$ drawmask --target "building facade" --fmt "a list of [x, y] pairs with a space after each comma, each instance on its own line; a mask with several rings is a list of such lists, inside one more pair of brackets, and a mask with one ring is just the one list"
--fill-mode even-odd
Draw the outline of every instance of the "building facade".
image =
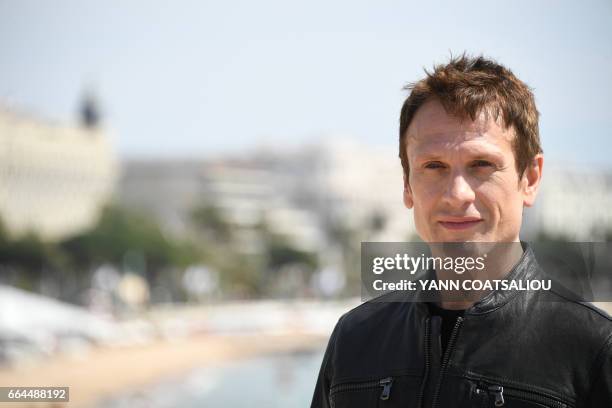
[[97, 221], [101, 207], [110, 199], [118, 172], [117, 162], [108, 133], [92, 123], [71, 126], [51, 123], [26, 115], [0, 109], [0, 219], [9, 234], [16, 236], [32, 233], [45, 240], [57, 240], [79, 232], [91, 226]]

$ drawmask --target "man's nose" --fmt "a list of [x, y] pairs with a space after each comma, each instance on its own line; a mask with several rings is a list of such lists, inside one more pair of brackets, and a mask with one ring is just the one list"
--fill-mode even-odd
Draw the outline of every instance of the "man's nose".
[[467, 178], [466, 178], [464, 174], [458, 172], [452, 174], [445, 192], [445, 200], [454, 206], [461, 206], [466, 203], [470, 203], [474, 201], [475, 197], [475, 193]]

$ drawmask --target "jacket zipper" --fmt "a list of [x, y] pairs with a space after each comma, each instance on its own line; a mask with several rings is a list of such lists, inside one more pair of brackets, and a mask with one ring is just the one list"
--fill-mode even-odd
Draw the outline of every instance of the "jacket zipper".
[[432, 408], [436, 408], [438, 404], [438, 399], [442, 381], [445, 375], [448, 368], [449, 361], [455, 344], [457, 335], [464, 318], [458, 316], [454, 326], [445, 351], [442, 364], [432, 400]]
[[373, 388], [382, 387], [382, 391], [380, 397], [381, 400], [388, 400], [390, 397], [391, 388], [393, 383], [393, 377], [387, 377], [380, 380], [375, 380], [364, 382], [359, 382], [340, 384], [333, 387], [330, 391], [330, 398], [337, 393], [347, 391], [355, 391], [368, 389]]
[[494, 397], [494, 407], [501, 407], [505, 406], [505, 400], [504, 395], [518, 398], [524, 400], [543, 404], [552, 408], [567, 408], [568, 404], [564, 403], [553, 397], [545, 393], [532, 390], [526, 391], [515, 388], [510, 388], [497, 384], [485, 384], [476, 389], [476, 393], [478, 394], [486, 392]]
[[423, 401], [425, 389], [427, 382], [429, 374], [430, 368], [430, 318], [428, 317], [425, 321], [425, 334], [424, 338], [425, 362], [425, 370], [423, 380], [420, 389], [419, 395], [417, 401], [417, 407], [423, 408]]
[[504, 390], [502, 386], [496, 385], [492, 385], [485, 388], [476, 388], [476, 394], [480, 394], [485, 393], [493, 394], [494, 398], [494, 403], [495, 407], [501, 407], [505, 404], [504, 395], [503, 397]]
[[379, 385], [384, 387], [382, 393], [381, 391], [380, 399], [383, 400], [388, 400], [390, 396], [391, 389], [393, 382], [393, 378], [389, 377], [380, 380]]

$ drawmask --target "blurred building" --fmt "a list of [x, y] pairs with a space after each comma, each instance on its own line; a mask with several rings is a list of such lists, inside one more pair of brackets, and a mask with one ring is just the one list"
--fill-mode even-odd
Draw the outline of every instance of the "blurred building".
[[154, 217], [166, 231], [176, 236], [187, 235], [193, 232], [193, 211], [210, 205], [219, 210], [222, 217], [238, 231], [238, 244], [244, 252], [257, 252], [259, 244], [255, 230], [264, 223], [274, 232], [286, 234], [295, 245], [310, 249], [319, 238], [316, 221], [309, 212], [301, 210], [291, 203], [288, 194], [282, 187], [287, 178], [268, 162], [252, 158], [228, 158], [211, 160], [152, 159], [142, 160], [129, 160], [123, 164], [123, 173], [118, 194], [120, 203], [126, 207], [143, 211]]
[[46, 240], [56, 240], [87, 228], [96, 222], [101, 207], [110, 198], [117, 175], [117, 163], [108, 135], [98, 124], [99, 118], [92, 101], [88, 100], [83, 104], [80, 125], [62, 125], [48, 122], [32, 116], [0, 109], [0, 219], [11, 234], [19, 235], [31, 232]]
[[[309, 147], [296, 155], [300, 157], [299, 164], [299, 188], [294, 192], [297, 202], [303, 203], [308, 202], [326, 222], [338, 223], [351, 229], [363, 231], [366, 239], [376, 241], [404, 241], [412, 238], [415, 233], [412, 214], [403, 206], [403, 173], [396, 149], [392, 147], [375, 147], [361, 144], [350, 139], [330, 139], [325, 142]], [[289, 162], [295, 162], [292, 157]]]
[[545, 167], [541, 186], [534, 207], [527, 210], [523, 230], [528, 237], [535, 238], [540, 234], [577, 241], [600, 241], [612, 235], [612, 173], [599, 170], [591, 170], [554, 165]]
[[334, 140], [302, 147], [284, 149], [262, 148], [237, 156], [204, 160], [131, 160], [125, 163], [120, 189], [120, 200], [123, 204], [148, 211], [168, 229], [179, 234], [188, 230], [191, 223], [190, 212], [201, 205], [211, 204], [220, 209], [229, 221], [243, 230], [242, 239], [246, 250], [256, 250], [257, 240], [248, 232], [263, 222], [274, 232], [283, 235], [296, 246], [311, 250], [319, 250], [326, 247], [326, 229], [332, 224], [339, 224], [353, 230], [371, 230], [370, 239], [387, 240], [406, 240], [414, 233], [412, 218], [402, 203], [402, 172], [396, 153], [390, 149], [376, 149], [346, 140]]
[[178, 235], [184, 234], [191, 224], [189, 213], [204, 199], [204, 162], [200, 160], [158, 159], [131, 159], [122, 162], [122, 175], [118, 186], [117, 197], [119, 203], [123, 206], [145, 212], [155, 218], [166, 231]]

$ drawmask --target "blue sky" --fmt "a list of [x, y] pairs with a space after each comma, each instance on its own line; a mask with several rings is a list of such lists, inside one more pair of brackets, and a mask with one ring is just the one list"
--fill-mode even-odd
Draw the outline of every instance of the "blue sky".
[[179, 1], [0, 1], [0, 101], [60, 122], [74, 120], [78, 101], [85, 87], [94, 87], [104, 107], [107, 125], [116, 131], [115, 145], [121, 156], [193, 156], [245, 149], [263, 143], [279, 146], [304, 142], [328, 134], [345, 135], [376, 146], [396, 146], [398, 114], [404, 95], [402, 86], [422, 76], [422, 69], [464, 51], [496, 58], [534, 88], [541, 117], [541, 131], [545, 152], [550, 160], [607, 167], [612, 149], [611, 113], [612, 95], [612, 3], [608, 1], [466, 1], [462, 2], [358, 1]]

